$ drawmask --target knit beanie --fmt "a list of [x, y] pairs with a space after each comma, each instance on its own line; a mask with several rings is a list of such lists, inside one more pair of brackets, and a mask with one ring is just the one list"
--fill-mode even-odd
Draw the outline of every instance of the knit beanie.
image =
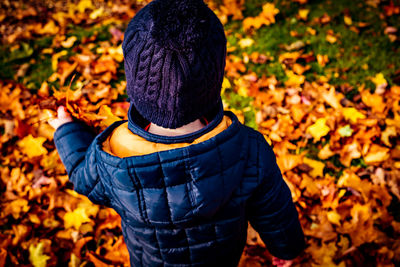
[[147, 120], [161, 127], [174, 129], [189, 123], [203, 116], [214, 109], [221, 108], [221, 100], [220, 93], [224, 73], [226, 54], [226, 38], [222, 24], [210, 8], [201, 0], [154, 0], [141, 9], [130, 22], [126, 30], [122, 47], [125, 60], [124, 64], [127, 83], [127, 93], [136, 110]]

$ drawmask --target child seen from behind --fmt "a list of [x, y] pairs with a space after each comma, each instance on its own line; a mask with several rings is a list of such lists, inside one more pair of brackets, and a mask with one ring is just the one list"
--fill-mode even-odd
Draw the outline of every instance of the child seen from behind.
[[58, 111], [58, 118], [49, 122], [56, 130], [54, 140], [58, 151], [76, 191], [87, 196], [92, 202], [112, 207], [120, 214], [124, 239], [129, 251], [131, 266], [237, 266], [246, 242], [248, 222], [257, 230], [268, 249], [275, 256], [274, 265], [289, 266], [291, 262], [305, 247], [303, 234], [289, 188], [284, 181], [277, 165], [273, 151], [260, 133], [241, 124], [233, 113], [223, 110], [220, 93], [224, 74], [226, 51], [226, 38], [222, 24], [202, 0], [154, 0], [139, 11], [129, 24], [125, 33], [123, 44], [127, 90], [130, 101], [128, 120], [114, 123], [97, 136], [79, 122], [74, 121], [62, 106]]

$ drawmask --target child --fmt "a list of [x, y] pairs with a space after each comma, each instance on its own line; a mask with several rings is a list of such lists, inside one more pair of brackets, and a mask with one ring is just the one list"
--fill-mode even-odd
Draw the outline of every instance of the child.
[[213, 12], [200, 0], [155, 0], [139, 11], [129, 24], [125, 34], [123, 45], [128, 94], [131, 103], [127, 121], [116, 122], [96, 137], [80, 123], [74, 122], [63, 107], [59, 108], [58, 118], [50, 122], [57, 129], [54, 136], [56, 146], [76, 191], [89, 197], [92, 202], [106, 205], [115, 209], [121, 215], [123, 234], [129, 251], [131, 266], [236, 266], [245, 247], [248, 222], [257, 230], [271, 253], [279, 259], [274, 258], [274, 265], [289, 266], [291, 262], [305, 247], [304, 237], [290, 192], [282, 177], [271, 148], [260, 133], [241, 124], [233, 113], [223, 111], [220, 93], [224, 73], [226, 50], [226, 39], [222, 25]]

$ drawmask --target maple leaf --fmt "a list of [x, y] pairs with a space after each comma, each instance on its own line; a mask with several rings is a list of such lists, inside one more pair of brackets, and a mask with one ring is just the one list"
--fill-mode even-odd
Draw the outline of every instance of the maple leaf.
[[43, 143], [47, 140], [43, 137], [39, 137], [35, 138], [30, 134], [18, 142], [18, 146], [20, 147], [22, 152], [28, 156], [29, 158], [33, 158], [39, 156], [47, 154], [49, 152], [43, 147]]
[[317, 196], [320, 194], [320, 190], [316, 184], [315, 184], [314, 180], [307, 175], [302, 175], [301, 182], [299, 187], [302, 189], [305, 188], [305, 189], [310, 196]]
[[360, 112], [356, 109], [352, 107], [348, 107], [350, 108], [343, 108], [343, 114], [345, 118], [346, 119], [353, 123], [357, 122], [358, 119], [362, 119], [366, 118], [365, 115]]
[[114, 115], [109, 107], [105, 105], [102, 106], [101, 106], [99, 111], [98, 114], [102, 119], [100, 123], [101, 126], [109, 127], [111, 124], [122, 119]]
[[323, 162], [315, 160], [310, 159], [305, 157], [304, 159], [303, 157], [303, 162], [309, 166], [313, 168], [312, 169], [310, 172], [310, 175], [313, 177], [323, 177], [323, 170], [325, 166], [325, 165]]
[[369, 107], [371, 107], [373, 112], [376, 113], [381, 113], [385, 110], [386, 106], [381, 95], [375, 94], [377, 93], [371, 94], [368, 90], [364, 90], [360, 93], [361, 95], [362, 101]]
[[[82, 0], [76, 5], [75, 6], [76, 10], [80, 13], [86, 12], [84, 11], [87, 9], [93, 9], [94, 7], [91, 0]], [[72, 7], [75, 5], [71, 5]]]
[[245, 31], [246, 31], [253, 27], [253, 28], [258, 29], [263, 25], [269, 25], [275, 23], [275, 15], [279, 13], [279, 11], [275, 6], [274, 4], [270, 3], [265, 3], [262, 8], [262, 12], [256, 17], [249, 17], [243, 20], [243, 27]]
[[347, 124], [347, 125], [344, 126], [338, 129], [338, 131], [340, 135], [340, 136], [345, 137], [350, 137], [352, 135], [353, 131], [354, 130], [350, 127], [351, 126]]
[[301, 75], [297, 75], [292, 71], [289, 70], [285, 72], [288, 77], [288, 79], [285, 83], [286, 86], [289, 87], [297, 87], [303, 84], [305, 80], [305, 76]]
[[243, 9], [244, 0], [223, 0], [223, 3], [224, 5], [220, 7], [220, 8], [224, 14], [228, 16], [233, 15], [232, 19], [236, 20], [240, 20], [243, 19], [242, 9]]
[[326, 124], [326, 118], [320, 118], [316, 120], [316, 121], [313, 125], [309, 126], [306, 131], [311, 134], [311, 135], [314, 139], [314, 141], [319, 141], [321, 138], [329, 133], [330, 129]]
[[329, 90], [330, 91], [327, 91], [323, 89], [322, 94], [323, 99], [331, 106], [336, 109], [338, 109], [342, 107], [342, 106], [340, 103], [340, 99], [342, 96], [336, 93], [336, 91], [334, 87], [332, 85]]
[[44, 254], [43, 255], [44, 243], [42, 242], [40, 242], [36, 245], [31, 244], [29, 247], [29, 260], [34, 267], [46, 267], [47, 264], [47, 260], [51, 258], [48, 255]]
[[290, 170], [294, 168], [298, 165], [301, 164], [302, 160], [300, 155], [296, 155], [288, 154], [287, 155], [281, 156], [277, 158], [277, 163], [282, 172], [284, 172]]
[[73, 227], [74, 228], [78, 230], [83, 223], [90, 222], [91, 220], [88, 216], [85, 209], [81, 207], [79, 207], [74, 210], [70, 212], [67, 212], [64, 216], [64, 225], [66, 229]]

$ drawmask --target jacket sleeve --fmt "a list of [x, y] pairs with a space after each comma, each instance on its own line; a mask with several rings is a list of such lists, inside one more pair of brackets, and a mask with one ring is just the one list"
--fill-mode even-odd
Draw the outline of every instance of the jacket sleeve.
[[291, 197], [291, 193], [287, 185], [283, 179], [273, 151], [263, 137], [259, 142], [259, 149], [258, 153], [259, 167], [259, 184], [249, 201], [249, 220], [254, 229], [259, 233], [271, 254], [278, 258], [288, 260], [292, 259], [298, 256], [305, 247], [304, 235], [298, 218], [298, 214]]
[[78, 122], [70, 122], [59, 127], [54, 134], [54, 141], [59, 154], [69, 176], [69, 180], [74, 184], [74, 189], [79, 193], [85, 195], [93, 202], [97, 204], [102, 204], [106, 205], [108, 201], [105, 195], [104, 186], [99, 176], [98, 167], [98, 163], [96, 159], [96, 155], [93, 144], [92, 144], [95, 137], [91, 131], [84, 125]]

